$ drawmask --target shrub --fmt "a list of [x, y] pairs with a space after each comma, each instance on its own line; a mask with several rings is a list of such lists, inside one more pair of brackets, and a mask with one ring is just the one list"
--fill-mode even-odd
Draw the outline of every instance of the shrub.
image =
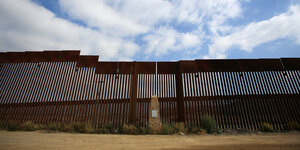
[[204, 129], [200, 129], [198, 133], [199, 134], [207, 134], [207, 131]]
[[0, 130], [6, 129], [5, 128], [5, 126], [2, 120], [0, 120]]
[[123, 133], [126, 134], [137, 134], [138, 132], [137, 128], [133, 125], [129, 124], [130, 125], [124, 124], [123, 127]]
[[268, 123], [264, 122], [263, 124], [262, 122], [261, 129], [263, 132], [274, 132], [274, 129], [272, 125]]
[[60, 131], [61, 125], [60, 123], [49, 123], [46, 128], [47, 130], [56, 131]]
[[119, 125], [117, 128], [117, 134], [123, 134], [124, 133], [123, 129], [123, 125]]
[[190, 133], [198, 133], [200, 131], [200, 127], [199, 127], [193, 123], [189, 123], [187, 126], [187, 132]]
[[19, 130], [19, 124], [18, 124], [15, 122], [8, 122], [7, 126], [7, 130], [10, 131], [15, 131]]
[[95, 130], [92, 124], [90, 123], [82, 123], [78, 122], [78, 123], [73, 124], [73, 128], [75, 132], [84, 133], [91, 133], [95, 132]]
[[141, 127], [137, 130], [139, 130], [139, 134], [150, 134], [151, 132], [150, 133], [150, 129], [147, 125], [147, 127]]
[[180, 132], [178, 131], [182, 132], [186, 132], [186, 130], [184, 122], [178, 122], [180, 123], [175, 123], [175, 126], [176, 132]]
[[172, 124], [167, 123], [163, 123], [162, 126], [162, 134], [174, 134], [178, 132], [178, 128], [176, 128], [174, 124], [170, 123]]
[[36, 124], [37, 131], [38, 130], [42, 130], [46, 129], [46, 126], [42, 124]]
[[[101, 127], [99, 131], [98, 132], [102, 134], [107, 134], [114, 133], [114, 129], [112, 123], [109, 123]], [[121, 130], [118, 132], [122, 133], [123, 131], [123, 126], [119, 126], [119, 129], [117, 130]]]
[[138, 124], [135, 126], [137, 130], [136, 134], [149, 134], [150, 132], [150, 130], [148, 126], [145, 127], [139, 124]]
[[300, 130], [300, 124], [298, 122], [292, 121], [294, 122], [288, 122], [287, 125], [287, 129], [290, 130]]
[[204, 115], [200, 120], [200, 126], [201, 128], [206, 130], [208, 132], [206, 133], [211, 133], [217, 131], [217, 124], [215, 120], [210, 116], [208, 115]]
[[73, 132], [74, 131], [73, 126], [73, 124], [62, 123], [60, 127], [59, 126], [59, 131], [68, 132]]
[[27, 121], [23, 123], [20, 125], [20, 130], [27, 131], [34, 131], [39, 129], [38, 125], [37, 125], [30, 121]]
[[150, 132], [150, 130], [148, 126], [145, 127], [139, 124], [134, 125], [122, 124], [124, 125], [120, 125], [116, 130], [116, 133], [121, 134], [149, 134]]

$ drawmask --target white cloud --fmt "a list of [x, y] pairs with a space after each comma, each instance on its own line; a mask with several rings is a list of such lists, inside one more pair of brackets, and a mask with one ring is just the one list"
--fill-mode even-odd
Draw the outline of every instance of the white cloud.
[[178, 51], [197, 47], [195, 46], [201, 45], [201, 39], [199, 36], [192, 33], [180, 33], [170, 27], [161, 27], [153, 33], [147, 35], [142, 39], [147, 42], [146, 49], [146, 54], [153, 54], [157, 56], [163, 55], [173, 51]]
[[127, 36], [139, 34], [144, 33], [148, 31], [148, 27], [144, 25], [140, 24], [137, 23], [130, 19], [125, 17], [120, 13], [116, 11], [112, 8], [107, 5], [103, 2], [98, 0], [91, 0], [87, 1], [79, 0], [60, 0], [59, 2], [65, 12], [69, 14], [72, 18], [76, 19], [81, 20], [86, 23], [90, 27], [94, 27], [99, 28], [99, 30], [103, 33], [107, 33], [112, 35], [121, 36]]
[[218, 32], [222, 32], [227, 31], [223, 29], [229, 27], [225, 24], [227, 19], [241, 16], [242, 12], [240, 4], [241, 3], [237, 0], [219, 0], [215, 1], [209, 0], [194, 0], [186, 1], [187, 0], [179, 1], [179, 2], [176, 7], [178, 7], [175, 12], [178, 14], [177, 21], [182, 22], [186, 21], [191, 23], [198, 24], [205, 22], [207, 22], [207, 25], [210, 31], [214, 34], [218, 34]]
[[123, 40], [122, 38], [106, 35], [91, 29], [83, 27], [60, 18], [56, 18], [54, 14], [48, 10], [38, 5], [27, 0], [13, 0], [7, 1], [1, 0], [0, 3], [0, 47], [1, 51], [6, 51], [17, 50], [21, 51], [26, 50], [60, 49], [81, 49], [83, 54], [99, 54], [101, 59], [131, 59], [137, 51], [137, 45], [133, 42], [129, 40]]
[[[195, 0], [183, 1], [185, 0], [173, 0], [169, 1], [157, 0], [125, 0], [93, 0], [87, 1], [75, 0], [59, 0], [60, 3], [64, 12], [74, 19], [80, 20], [86, 23], [90, 27], [94, 27], [99, 28], [101, 32], [107, 34], [119, 37], [134, 37], [141, 34], [146, 35], [142, 38], [145, 44], [142, 46], [147, 56], [154, 54], [153, 56], [158, 56], [165, 55], [173, 51], [183, 51], [193, 49], [197, 47], [201, 47], [204, 32], [201, 28], [206, 25], [213, 34], [225, 33], [231, 30], [229, 26], [225, 24], [227, 19], [237, 17], [241, 14], [240, 2], [237, 0], [220, 0], [216, 1], [206, 0], [201, 1]], [[189, 23], [196, 27], [195, 30], [187, 32], [179, 32], [172, 27], [172, 23], [174, 24]]]
[[291, 38], [295, 39], [298, 44], [300, 44], [300, 5], [296, 6], [291, 6], [287, 12], [263, 21], [259, 22], [253, 22], [241, 28], [226, 36], [217, 36], [213, 39], [213, 43], [209, 47], [209, 55], [204, 57], [213, 58], [222, 58], [226, 57], [226, 53], [229, 49], [233, 47], [237, 47], [243, 50], [250, 52], [254, 49], [253, 48], [261, 44], [269, 42], [277, 39], [286, 38]]
[[[59, 0], [59, 4], [64, 13], [73, 20], [78, 20], [84, 23], [84, 26], [72, 22], [66, 19], [59, 18], [52, 12], [36, 4], [29, 0], [9, 0], [11, 1], [0, 0], [0, 47], [1, 51], [18, 50], [66, 49], [83, 49], [82, 54], [95, 54], [100, 55], [100, 59], [131, 59], [138, 53], [142, 53], [146, 57], [168, 55], [175, 51], [181, 51], [185, 53], [194, 55], [201, 47], [204, 40], [232, 32], [232, 27], [225, 22], [230, 18], [240, 17], [242, 12], [239, 0], [220, 0], [216, 1], [206, 0], [141, 0], [91, 0], [87, 1], [81, 0]], [[181, 31], [177, 28], [182, 24], [189, 24], [194, 27], [187, 31]], [[138, 37], [142, 44], [137, 44], [134, 40]], [[208, 31], [202, 30], [207, 27]], [[222, 39], [226, 44], [226, 39]]]

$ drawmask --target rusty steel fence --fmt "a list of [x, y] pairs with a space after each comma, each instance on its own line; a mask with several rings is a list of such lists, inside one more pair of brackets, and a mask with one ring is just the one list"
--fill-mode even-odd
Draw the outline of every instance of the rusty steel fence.
[[286, 129], [286, 123], [293, 121], [300, 121], [300, 58], [262, 59], [216, 60], [203, 60], [168, 62], [98, 62], [98, 56], [80, 56], [80, 51], [45, 51], [41, 52], [14, 52], [0, 53], [0, 119], [5, 123], [10, 121], [19, 122], [31, 121], [38, 123], [47, 124], [53, 122], [62, 122], [66, 123], [77, 122], [91, 122], [98, 128], [109, 123], [116, 127], [121, 124], [138, 123], [145, 126], [148, 124], [150, 101], [151, 95], [157, 95], [160, 103], [161, 120], [168, 123], [181, 122], [199, 124], [202, 116], [207, 114], [215, 118], [220, 128], [236, 128], [259, 129], [262, 122], [267, 122], [271, 124], [278, 130]]

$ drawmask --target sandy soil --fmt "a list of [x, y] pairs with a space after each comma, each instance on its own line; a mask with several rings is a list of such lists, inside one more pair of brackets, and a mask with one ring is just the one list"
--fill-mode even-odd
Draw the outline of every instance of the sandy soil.
[[268, 134], [222, 135], [190, 135], [186, 136], [174, 135], [116, 135], [88, 134], [64, 133], [48, 133], [44, 131], [28, 132], [16, 132], [0, 131], [0, 149], [3, 150], [12, 149], [33, 150], [37, 150], [41, 149], [45, 150], [52, 149], [56, 149], [73, 150], [78, 149], [82, 150], [105, 149], [158, 149], [209, 149], [211, 150], [216, 149], [220, 150], [227, 149], [238, 149], [245, 150], [252, 149], [261, 150], [274, 149], [272, 150], [281, 149], [300, 149], [300, 132], [299, 132]]

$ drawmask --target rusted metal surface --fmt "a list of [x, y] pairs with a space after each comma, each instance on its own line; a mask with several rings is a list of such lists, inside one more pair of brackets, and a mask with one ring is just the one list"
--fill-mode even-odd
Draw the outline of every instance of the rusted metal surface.
[[202, 116], [207, 114], [215, 118], [220, 128], [235, 128], [258, 129], [264, 121], [273, 125], [275, 129], [282, 130], [287, 128], [286, 124], [291, 121], [300, 121], [300, 67], [300, 62], [299, 58], [222, 60], [204, 60], [169, 62], [98, 62], [99, 56], [80, 56], [80, 51], [47, 51], [37, 52], [33, 51], [0, 53], [0, 119], [5, 123], [11, 121], [22, 122], [30, 120], [36, 123], [47, 124], [51, 122], [92, 122], [98, 128], [109, 123], [116, 127], [125, 123], [137, 123], [144, 126], [148, 124], [150, 101], [152, 95], [157, 95], [159, 99], [162, 122], [181, 122], [199, 124]]

